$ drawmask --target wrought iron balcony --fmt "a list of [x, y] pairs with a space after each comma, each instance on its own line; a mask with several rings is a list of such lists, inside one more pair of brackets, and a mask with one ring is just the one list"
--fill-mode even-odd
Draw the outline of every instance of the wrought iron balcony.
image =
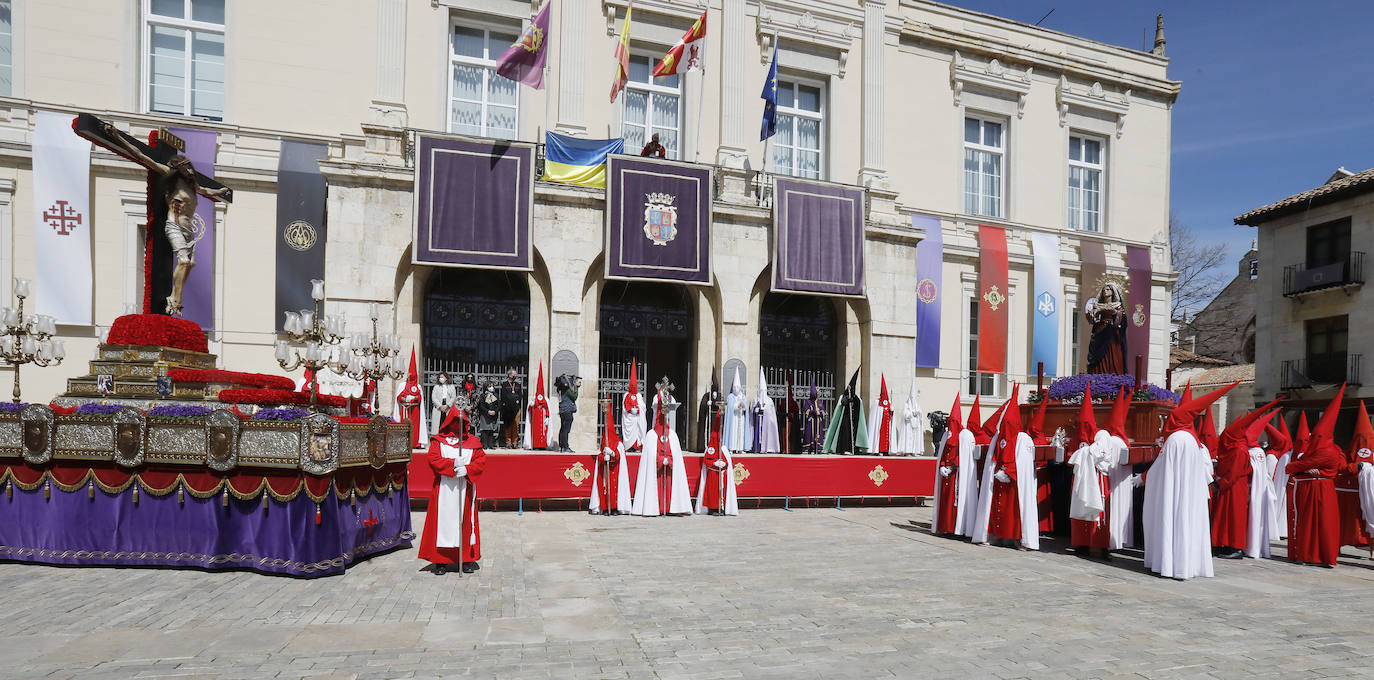
[[1292, 297], [1322, 290], [1358, 286], [1365, 282], [1363, 268], [1364, 252], [1351, 252], [1347, 260], [1309, 268], [1306, 264], [1295, 264], [1284, 267], [1283, 296]]
[[1362, 354], [1347, 354], [1319, 358], [1286, 360], [1281, 363], [1280, 389], [1285, 390], [1312, 388], [1316, 385], [1346, 383], [1353, 386], [1361, 385], [1361, 374]]

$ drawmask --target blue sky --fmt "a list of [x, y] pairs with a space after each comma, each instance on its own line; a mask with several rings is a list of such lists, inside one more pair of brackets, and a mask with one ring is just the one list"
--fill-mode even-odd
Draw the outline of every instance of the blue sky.
[[1374, 22], [1374, 3], [1367, 0], [1173, 1], [1138, 2], [1134, 0], [946, 0], [949, 4], [1033, 24], [1053, 8], [1041, 27], [1140, 50], [1144, 32], [1152, 41], [1156, 14], [1164, 13], [1170, 79], [1183, 81], [1173, 115], [1171, 209], [1206, 240], [1226, 243], [1231, 256], [1238, 257], [1249, 244], [1253, 230], [1232, 225], [1235, 215], [1321, 184], [1340, 165], [1357, 172], [1374, 166], [1374, 57], [1367, 47]]

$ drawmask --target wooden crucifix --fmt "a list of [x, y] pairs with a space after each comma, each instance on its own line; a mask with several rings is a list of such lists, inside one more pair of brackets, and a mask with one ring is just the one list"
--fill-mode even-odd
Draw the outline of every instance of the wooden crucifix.
[[149, 205], [145, 262], [150, 273], [149, 294], [144, 296], [143, 313], [154, 313], [154, 300], [165, 299], [164, 313], [178, 316], [182, 314], [182, 291], [194, 264], [194, 246], [205, 231], [196, 229], [194, 218], [199, 195], [215, 201], [232, 202], [232, 189], [196, 171], [191, 162], [181, 153], [185, 148], [185, 142], [165, 129], [154, 130], [147, 145], [116, 129], [113, 124], [82, 112], [72, 122], [76, 134], [107, 150], [148, 169]]

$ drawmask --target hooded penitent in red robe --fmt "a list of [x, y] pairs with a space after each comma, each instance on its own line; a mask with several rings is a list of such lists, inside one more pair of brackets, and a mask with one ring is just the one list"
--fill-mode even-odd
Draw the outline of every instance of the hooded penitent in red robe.
[[[1279, 400], [1275, 400], [1237, 419], [1225, 428], [1220, 437], [1219, 450], [1215, 453], [1216, 464], [1214, 470], [1216, 486], [1212, 508], [1211, 539], [1214, 547], [1245, 551], [1250, 544], [1248, 539], [1251, 510], [1252, 483], [1270, 484], [1265, 476], [1255, 479], [1250, 450], [1259, 448], [1259, 437], [1272, 413], [1271, 409]], [[1260, 546], [1254, 546], [1257, 553]]]
[[1331, 437], [1345, 388], [1343, 384], [1314, 428], [1302, 456], [1288, 464], [1289, 482], [1289, 557], [1294, 561], [1332, 566], [1336, 564], [1340, 546], [1340, 517], [1334, 479], [1349, 467], [1344, 454]]
[[481, 558], [476, 481], [484, 471], [485, 457], [480, 440], [470, 433], [465, 412], [456, 408], [450, 410], [438, 432], [432, 437], [427, 455], [429, 465], [435, 474], [419, 550], [419, 558], [441, 565], [475, 562]]
[[428, 436], [424, 421], [423, 395], [419, 385], [415, 351], [413, 346], [412, 349], [406, 382], [396, 396], [398, 415], [409, 421], [412, 429], [411, 441], [414, 448], [425, 446]]
[[[960, 396], [956, 394], [950, 411], [946, 433], [941, 442], [935, 483], [934, 514], [932, 529], [935, 534], [953, 534], [959, 531], [959, 506], [961, 490], [960, 479], [973, 474], [971, 436], [961, 437], [965, 429], [962, 422]], [[965, 440], [962, 446], [963, 450], [961, 456], [961, 440]]]
[[[1051, 460], [1036, 461], [1037, 514], [1039, 518], [1039, 529], [1041, 533], [1054, 533], [1054, 517], [1052, 484], [1054, 476], [1054, 468], [1050, 466]], [[1040, 403], [1025, 431], [1031, 439], [1034, 447], [1050, 446], [1052, 440], [1045, 432], [1045, 418], [1049, 399], [1042, 393]]]
[[1080, 548], [1097, 548], [1105, 551], [1109, 548], [1110, 530], [1109, 521], [1110, 503], [1110, 489], [1106, 463], [1098, 460], [1107, 454], [1095, 446], [1098, 430], [1092, 405], [1090, 385], [1085, 387], [1083, 399], [1081, 403], [1076, 435], [1070, 447], [1074, 452], [1069, 461], [1074, 467], [1074, 481], [1075, 496], [1081, 496], [1078, 492], [1080, 485], [1089, 483], [1078, 480], [1081, 475], [1088, 475], [1094, 479], [1100, 494], [1101, 509], [1095, 520], [1071, 518], [1071, 545]]
[[538, 376], [535, 386], [535, 391], [528, 406], [528, 423], [524, 439], [525, 448], [536, 450], [543, 450], [548, 448], [548, 423], [549, 407], [545, 394], [541, 362], [538, 368]]
[[628, 481], [628, 467], [625, 457], [625, 446], [616, 432], [612, 405], [608, 400], [604, 420], [603, 437], [601, 450], [593, 456], [593, 472], [592, 476], [593, 490], [588, 510], [593, 514], [628, 514], [631, 509], [631, 492]]
[[[992, 486], [992, 501], [989, 519], [989, 532], [992, 536], [1008, 541], [1020, 541], [1023, 536], [1023, 512], [1019, 487], [1028, 485], [1030, 481], [1024, 479], [1025, 465], [1018, 469], [1017, 452], [1021, 436], [1020, 410], [1017, 403], [1019, 399], [1019, 385], [1014, 385], [1011, 397], [1006, 403], [994, 451], [990, 452], [994, 465], [994, 480]], [[1035, 530], [1038, 536], [1038, 521]]]
[[1346, 450], [1346, 458], [1349, 468], [1338, 475], [1336, 481], [1338, 504], [1341, 516], [1341, 544], [1371, 548], [1372, 543], [1369, 519], [1374, 518], [1374, 470], [1362, 472], [1360, 463], [1374, 464], [1374, 434], [1364, 402], [1360, 400], [1358, 404], [1357, 416], [1351, 440]]

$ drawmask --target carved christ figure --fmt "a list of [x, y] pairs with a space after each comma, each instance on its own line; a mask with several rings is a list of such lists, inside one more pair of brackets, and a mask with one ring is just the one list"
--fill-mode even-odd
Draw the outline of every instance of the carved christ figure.
[[167, 215], [164, 230], [175, 256], [172, 290], [166, 301], [166, 314], [179, 316], [183, 313], [182, 298], [184, 286], [194, 265], [194, 247], [197, 240], [192, 222], [198, 203], [198, 194], [214, 199], [221, 198], [232, 200], [232, 190], [226, 187], [213, 189], [200, 186], [196, 179], [196, 172], [190, 160], [181, 154], [175, 155], [164, 164], [148, 156], [124, 138], [111, 123], [102, 122], [103, 132], [125, 152], [158, 176], [158, 193], [166, 203]]

